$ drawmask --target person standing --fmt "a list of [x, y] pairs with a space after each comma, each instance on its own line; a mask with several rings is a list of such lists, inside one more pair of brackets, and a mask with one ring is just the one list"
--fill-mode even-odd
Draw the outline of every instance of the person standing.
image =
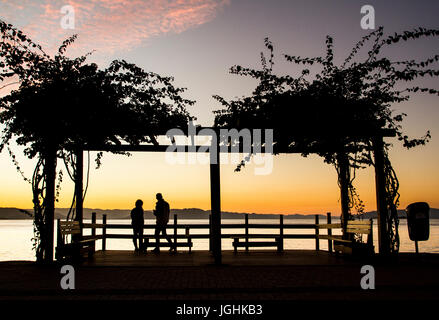
[[143, 250], [143, 236], [144, 222], [144, 218], [143, 201], [139, 199], [135, 203], [135, 207], [131, 212], [131, 219], [133, 231], [133, 241], [135, 248], [135, 252], [138, 252], [139, 250]]
[[155, 239], [156, 237], [156, 248], [152, 251], [157, 253], [161, 251], [159, 246], [160, 240], [160, 233], [163, 234], [170, 245], [170, 251], [176, 251], [176, 245], [172, 241], [170, 237], [166, 232], [166, 228], [169, 221], [170, 209], [169, 203], [165, 201], [161, 193], [157, 193], [156, 196], [157, 201], [155, 209], [153, 212], [156, 218]]

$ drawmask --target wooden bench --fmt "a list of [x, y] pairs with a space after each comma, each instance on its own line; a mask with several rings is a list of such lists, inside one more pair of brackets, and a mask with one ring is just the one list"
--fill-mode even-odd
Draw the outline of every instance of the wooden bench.
[[[169, 235], [173, 240], [173, 244], [177, 247], [175, 248], [182, 247], [188, 247], [189, 249], [189, 253], [191, 253], [191, 250], [193, 246], [192, 238], [190, 234], [190, 228], [186, 226], [185, 230], [185, 234], [183, 238], [187, 241], [183, 242], [179, 242], [177, 241], [177, 237]], [[143, 238], [143, 244], [145, 249], [149, 248], [153, 248], [157, 247], [157, 245], [156, 241], [150, 241], [150, 239], [155, 240], [155, 236], [153, 235], [144, 235]], [[161, 242], [159, 243], [159, 247], [169, 247], [171, 246], [167, 241], [165, 242]], [[160, 235], [160, 239], [165, 239], [164, 235]], [[181, 238], [181, 234], [180, 236], [179, 238]]]
[[[82, 234], [81, 227], [78, 221], [62, 221], [58, 218], [57, 223], [58, 234], [57, 239], [57, 244], [55, 256], [58, 261], [67, 259], [68, 260], [79, 261], [86, 253], [88, 258], [92, 257], [95, 251], [95, 246], [96, 238], [83, 238], [79, 240], [73, 240], [72, 237]], [[70, 242], [66, 241], [68, 236], [71, 236]]]
[[[334, 252], [337, 254], [341, 253], [346, 254], [365, 255], [369, 255], [374, 253], [373, 237], [373, 219], [361, 221], [359, 220], [349, 220], [347, 223], [345, 240], [342, 235], [320, 235], [318, 239], [324, 239], [333, 240], [334, 248]], [[363, 243], [355, 241], [354, 234], [367, 235], [367, 241]], [[326, 228], [329, 230], [337, 227], [341, 228], [341, 224], [335, 224], [331, 225], [320, 225], [320, 227]]]
[[[251, 236], [251, 235], [240, 236], [236, 235], [238, 236], [231, 236], [232, 239], [233, 237], [233, 242], [234, 252], [236, 255], [238, 247], [242, 247], [246, 248], [247, 251], [249, 247], [276, 247], [278, 252], [282, 252], [283, 250], [283, 244], [280, 236], [274, 236], [274, 241], [248, 241]], [[240, 241], [240, 240], [244, 240], [245, 241]]]

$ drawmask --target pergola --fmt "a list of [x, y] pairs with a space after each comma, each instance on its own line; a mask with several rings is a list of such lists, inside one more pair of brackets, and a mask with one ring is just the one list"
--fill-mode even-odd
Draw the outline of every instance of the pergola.
[[[221, 240], [221, 204], [220, 181], [220, 152], [237, 153], [244, 153], [244, 149], [242, 143], [224, 145], [220, 149], [218, 139], [212, 139], [211, 147], [207, 149], [205, 145], [178, 145], [174, 144], [166, 145], [155, 144], [139, 145], [121, 144], [117, 145], [85, 145], [76, 148], [77, 164], [75, 183], [76, 205], [76, 213], [75, 220], [83, 223], [83, 151], [130, 152], [167, 152], [171, 147], [174, 151], [195, 152], [210, 152], [211, 223], [210, 228], [211, 246], [215, 264], [221, 264], [222, 259]], [[375, 165], [376, 197], [378, 220], [378, 231], [379, 253], [384, 255], [389, 253], [389, 236], [386, 221], [387, 213], [384, 162], [384, 137], [395, 137], [395, 131], [387, 129], [381, 129], [367, 132], [360, 130], [348, 133], [350, 137], [367, 138], [372, 140]], [[338, 153], [341, 159], [347, 160], [340, 162], [341, 177], [340, 182], [342, 221], [346, 222], [349, 218], [348, 181], [349, 163], [346, 156], [350, 149], [343, 148], [339, 150], [330, 150]], [[296, 147], [280, 148], [274, 144], [270, 150], [273, 154], [310, 153], [321, 152], [321, 149], [308, 149], [304, 150]], [[205, 136], [215, 133], [218, 138], [220, 128], [196, 127], [196, 136]], [[257, 151], [252, 143], [251, 153], [263, 153], [269, 149], [264, 146], [258, 146]], [[319, 135], [318, 133], [302, 134], [308, 137]], [[166, 135], [162, 132], [154, 132], [155, 136]], [[184, 136], [189, 136], [187, 129], [182, 131]], [[325, 138], [328, 139], [328, 133], [325, 133]]]

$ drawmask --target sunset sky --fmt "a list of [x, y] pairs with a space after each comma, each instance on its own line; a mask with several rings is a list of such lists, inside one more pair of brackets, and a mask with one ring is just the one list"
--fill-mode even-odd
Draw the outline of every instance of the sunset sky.
[[[439, 29], [439, 1], [429, 1], [283, 0], [121, 0], [30, 1], [0, 0], [0, 18], [18, 27], [51, 52], [68, 36], [78, 33], [78, 40], [68, 53], [73, 56], [96, 50], [89, 60], [104, 68], [114, 59], [123, 59], [160, 74], [175, 76], [175, 85], [187, 88], [186, 97], [197, 101], [189, 110], [201, 126], [212, 126], [214, 117], [212, 111], [221, 107], [211, 96], [217, 94], [229, 99], [249, 94], [255, 85], [254, 81], [229, 74], [228, 69], [235, 64], [259, 68], [264, 37], [269, 37], [275, 46], [275, 71], [280, 74], [294, 74], [298, 69], [282, 60], [281, 54], [315, 57], [324, 54], [325, 37], [329, 34], [334, 37], [336, 62], [343, 61], [360, 38], [370, 32], [360, 27], [361, 7], [367, 3], [375, 8], [376, 26], [384, 26], [385, 32], [392, 33], [420, 27]], [[222, 210], [227, 211], [269, 213], [340, 213], [339, 194], [335, 170], [316, 155], [304, 159], [299, 155], [281, 155], [274, 158], [273, 171], [270, 175], [255, 175], [252, 163], [241, 172], [235, 172], [232, 164], [221, 166]], [[84, 207], [108, 209], [133, 207], [135, 199], [144, 199], [145, 209], [151, 209], [155, 201], [154, 194], [160, 191], [173, 208], [210, 208], [209, 166], [200, 164], [173, 165], [166, 162], [164, 154], [136, 153], [129, 157], [104, 154], [103, 167], [95, 171], [93, 161], [95, 153], [91, 153], [90, 181]], [[410, 102], [394, 106], [394, 110], [408, 113], [403, 126], [409, 135], [422, 136], [427, 130], [431, 130], [432, 140], [427, 146], [408, 151], [403, 149], [396, 139], [386, 140], [395, 143], [390, 157], [400, 181], [401, 209], [416, 201], [426, 201], [433, 207], [439, 208], [439, 96], [415, 95]], [[12, 164], [6, 149], [0, 156], [0, 207], [32, 208], [31, 186], [25, 183]], [[439, 39], [429, 39], [398, 46], [384, 53], [401, 60], [427, 58], [439, 53]], [[374, 171], [370, 168], [357, 172], [355, 183], [368, 211], [376, 209]], [[64, 30], [60, 25], [62, 6], [69, 4], [75, 9], [75, 30]], [[59, 207], [69, 207], [73, 192], [73, 186], [65, 173]], [[31, 177], [35, 162], [22, 157], [22, 148], [13, 147], [26, 176]], [[426, 79], [422, 84], [439, 89], [438, 82]]]

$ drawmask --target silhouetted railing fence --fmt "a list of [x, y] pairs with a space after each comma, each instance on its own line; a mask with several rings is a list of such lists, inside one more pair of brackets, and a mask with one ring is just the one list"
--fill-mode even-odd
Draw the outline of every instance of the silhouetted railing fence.
[[[280, 215], [278, 224], [254, 223], [249, 223], [249, 216], [245, 213], [244, 220], [244, 224], [240, 223], [231, 223], [221, 225], [222, 232], [220, 237], [223, 239], [243, 238], [245, 242], [245, 250], [248, 251], [251, 246], [250, 239], [279, 239], [283, 251], [285, 239], [315, 239], [315, 249], [320, 251], [320, 240], [328, 240], [328, 251], [332, 253], [332, 229], [341, 229], [341, 223], [331, 224], [331, 213], [327, 213], [327, 224], [319, 224], [319, 215], [315, 215], [315, 223], [305, 224], [284, 223], [284, 215]], [[92, 213], [91, 223], [83, 223], [82, 230], [91, 229], [91, 235], [84, 235], [82, 239], [91, 239], [102, 240], [102, 250], [106, 251], [106, 239], [132, 239], [131, 224], [119, 224], [107, 223], [107, 215], [102, 215], [102, 223], [97, 223], [96, 218], [96, 213]], [[176, 243], [180, 239], [211, 239], [209, 233], [211, 222], [209, 217], [208, 223], [202, 224], [179, 224], [177, 215], [174, 215], [173, 223], [168, 223], [167, 230], [172, 230], [173, 232], [169, 233]], [[144, 227], [144, 239], [155, 239], [154, 234], [155, 224], [146, 224]], [[269, 229], [278, 230], [278, 233], [266, 234], [268, 233], [250, 233], [250, 229]], [[302, 230], [307, 229], [314, 230], [314, 233], [303, 234], [299, 233], [295, 234], [286, 233], [285, 230], [296, 230]], [[191, 233], [191, 229], [201, 229], [206, 230], [209, 232], [199, 234], [195, 233]], [[243, 230], [243, 234], [226, 232], [232, 229], [239, 229]], [[115, 233], [111, 233], [112, 230], [123, 230], [126, 229], [127, 233], [121, 234]], [[327, 229], [327, 234], [320, 234], [320, 229]], [[101, 234], [95, 233], [98, 228], [102, 230]], [[179, 228], [186, 231], [183, 233], [178, 233]], [[211, 248], [211, 241], [209, 241], [209, 251]]]

